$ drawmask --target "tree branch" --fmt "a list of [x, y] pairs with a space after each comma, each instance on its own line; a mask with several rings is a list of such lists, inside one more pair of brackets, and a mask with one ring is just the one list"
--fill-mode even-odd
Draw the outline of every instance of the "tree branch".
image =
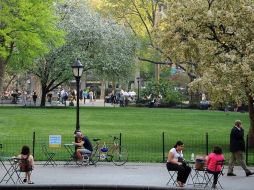
[[163, 62], [155, 61], [148, 59], [139, 57], [137, 58], [141, 61], [144, 61], [149, 62], [155, 64], [169, 65], [171, 65], [174, 63], [170, 62]]
[[215, 1], [213, 0], [207, 0], [208, 2], [208, 10], [210, 10], [213, 2]]
[[152, 37], [147, 25], [146, 24], [141, 14], [138, 9], [138, 8], [133, 0], [132, 3], [135, 8], [135, 10], [136, 10], [138, 15], [141, 20], [141, 21], [145, 27], [146, 30], [151, 44], [153, 44], [153, 42]]

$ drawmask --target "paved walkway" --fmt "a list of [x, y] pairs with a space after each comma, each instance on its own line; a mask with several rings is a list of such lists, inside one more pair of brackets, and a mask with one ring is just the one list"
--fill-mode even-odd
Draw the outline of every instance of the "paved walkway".
[[[168, 174], [164, 164], [158, 163], [127, 163], [123, 166], [114, 166], [113, 163], [98, 163], [97, 166], [89, 165], [91, 166], [82, 166], [80, 167], [72, 165], [68, 166], [59, 165], [54, 167], [50, 166], [43, 167], [37, 163], [35, 169], [32, 174], [32, 178], [33, 182], [37, 185], [73, 185], [71, 184], [80, 185], [123, 185], [134, 186], [147, 187], [157, 187], [162, 189], [169, 188], [175, 188], [171, 184], [167, 186], [166, 185], [168, 178]], [[244, 171], [240, 167], [236, 167], [234, 172], [238, 175], [235, 177], [227, 177], [226, 174], [220, 178], [223, 189], [228, 190], [254, 190], [254, 176], [246, 177]], [[4, 170], [2, 166], [0, 166], [0, 177], [3, 177]], [[193, 185], [188, 185], [183, 189], [198, 189], [193, 187]], [[251, 170], [254, 171], [254, 167], [251, 168]], [[225, 173], [227, 172], [227, 168], [225, 168]], [[0, 190], [2, 185], [6, 184], [0, 184]]]
[[[80, 100], [80, 107], [113, 107], [119, 107], [119, 104], [104, 103], [104, 99], [96, 99], [96, 101], [89, 102], [91, 101], [87, 100], [86, 101], [85, 105], [82, 100], [81, 102]], [[10, 101], [4, 101], [0, 100], [0, 106], [24, 106], [24, 103], [22, 102], [20, 102], [17, 104], [10, 103]], [[46, 107], [50, 107], [55, 106], [60, 107], [64, 107], [65, 105], [59, 102], [55, 101], [53, 101], [50, 105], [47, 101], [46, 103]], [[32, 107], [34, 106], [33, 102], [28, 101], [27, 104], [27, 106]], [[40, 106], [40, 101], [38, 100], [36, 104], [37, 107]], [[66, 104], [67, 107], [69, 107], [69, 101], [67, 101]], [[76, 106], [76, 102], [74, 100], [74, 106]]]

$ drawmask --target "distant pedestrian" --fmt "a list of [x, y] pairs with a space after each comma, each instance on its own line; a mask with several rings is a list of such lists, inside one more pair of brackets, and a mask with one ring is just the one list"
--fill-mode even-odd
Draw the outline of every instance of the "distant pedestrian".
[[47, 95], [48, 101], [51, 105], [52, 102], [52, 93], [48, 93]]
[[89, 95], [90, 102], [93, 102], [93, 98], [94, 94], [92, 90], [90, 88]]
[[32, 97], [34, 105], [36, 106], [37, 95], [35, 91], [34, 90]]
[[88, 99], [88, 93], [86, 89], [84, 89], [82, 94], [84, 102], [85, 105], [86, 102], [87, 97]]
[[241, 121], [240, 120], [236, 120], [234, 126], [231, 130], [230, 137], [230, 148], [231, 156], [229, 160], [229, 163], [227, 176], [235, 176], [237, 175], [233, 173], [233, 169], [236, 161], [238, 161], [240, 165], [244, 170], [246, 174], [246, 176], [253, 175], [254, 173], [254, 172], [251, 172], [247, 167], [244, 158], [245, 147], [244, 132], [243, 126]]
[[23, 103], [25, 107], [27, 103], [27, 92], [25, 91], [23, 91]]
[[79, 94], [79, 98], [82, 102], [83, 98], [83, 91], [84, 90], [80, 89]]

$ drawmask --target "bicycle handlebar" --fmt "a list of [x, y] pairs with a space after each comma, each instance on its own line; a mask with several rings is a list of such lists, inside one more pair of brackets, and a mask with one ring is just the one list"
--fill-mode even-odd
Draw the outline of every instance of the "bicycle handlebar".
[[115, 140], [119, 140], [119, 138], [115, 136], [109, 135], [109, 136], [113, 138], [113, 142]]

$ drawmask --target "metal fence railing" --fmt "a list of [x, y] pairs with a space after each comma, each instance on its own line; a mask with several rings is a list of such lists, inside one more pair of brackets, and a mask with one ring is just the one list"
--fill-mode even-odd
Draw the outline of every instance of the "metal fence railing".
[[[168, 152], [174, 145], [177, 140], [182, 140], [185, 145], [184, 155], [185, 159], [190, 159], [193, 152], [196, 155], [206, 155], [211, 152], [214, 145], [218, 145], [222, 147], [225, 158], [228, 160], [230, 155], [229, 148], [229, 136], [222, 135], [215, 133], [207, 133], [191, 137], [187, 134], [180, 136], [174, 136], [167, 132], [163, 132], [161, 133], [155, 133], [145, 136], [134, 133], [132, 135], [128, 135], [123, 133], [116, 134], [120, 139], [120, 144], [128, 149], [128, 161], [135, 162], [165, 162], [166, 157]], [[41, 148], [41, 143], [46, 143], [46, 145], [49, 145], [49, 134], [38, 134], [34, 132], [29, 135], [25, 137], [23, 136], [13, 136], [9, 137], [0, 135], [0, 146], [1, 144], [0, 153], [2, 154], [10, 156], [18, 155], [20, 153], [21, 147], [25, 144], [29, 145], [32, 153], [37, 161], [45, 160], [46, 159], [43, 154]], [[63, 161], [69, 159], [69, 155], [63, 145], [70, 143], [74, 141], [74, 135], [67, 136], [59, 134], [57, 135], [61, 135], [61, 146], [52, 148], [49, 147], [50, 151], [56, 153], [55, 160]], [[254, 165], [254, 149], [246, 145], [246, 163], [249, 165]], [[112, 142], [112, 137], [109, 136], [109, 134], [105, 134], [100, 136], [102, 144], [105, 142]], [[97, 137], [89, 136], [90, 141], [93, 143], [92, 139]], [[248, 142], [248, 135], [246, 138], [246, 142]]]

